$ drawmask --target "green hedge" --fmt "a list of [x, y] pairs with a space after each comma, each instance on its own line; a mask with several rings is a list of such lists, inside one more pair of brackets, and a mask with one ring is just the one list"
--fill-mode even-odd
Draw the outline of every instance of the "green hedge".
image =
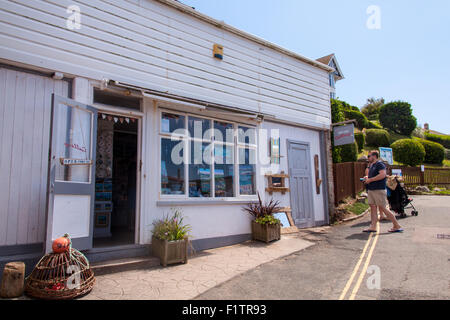
[[398, 140], [391, 145], [393, 152], [394, 160], [403, 164], [411, 166], [415, 166], [423, 163], [425, 158], [425, 153], [426, 155], [425, 149], [419, 141], [411, 139], [402, 139]]
[[359, 132], [355, 133], [355, 139], [357, 143], [358, 147], [358, 151], [361, 152], [365, 144], [365, 136], [363, 132]]
[[446, 160], [450, 160], [450, 149], [445, 149], [445, 158]]
[[360, 130], [361, 130], [368, 127], [368, 122], [369, 122], [365, 115], [360, 112], [361, 111], [349, 110], [345, 110], [344, 112], [347, 120], [353, 120], [353, 119], [357, 121], [357, 123], [356, 127]]
[[450, 149], [450, 136], [448, 135], [439, 135], [435, 134], [425, 133], [425, 139], [428, 140], [439, 143], [440, 144], [444, 146], [445, 148]]
[[349, 144], [340, 146], [340, 150], [341, 162], [353, 162], [357, 161], [358, 151], [358, 146], [356, 142], [352, 143], [354, 144]]
[[380, 125], [372, 121], [368, 121], [367, 128], [370, 129], [382, 129], [384, 128]]
[[445, 150], [443, 146], [441, 144], [423, 139], [415, 139], [419, 142], [420, 142], [425, 149], [425, 156], [424, 163], [433, 164], [442, 164], [443, 161], [445, 156]]
[[386, 130], [382, 129], [367, 129], [366, 132], [366, 143], [368, 146], [377, 147], [386, 147], [390, 145], [390, 138], [389, 134]]

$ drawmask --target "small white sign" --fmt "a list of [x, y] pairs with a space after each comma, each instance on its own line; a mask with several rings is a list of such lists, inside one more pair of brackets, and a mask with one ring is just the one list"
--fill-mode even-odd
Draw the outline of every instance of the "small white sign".
[[425, 170], [425, 169], [424, 165], [421, 165], [421, 172], [424, 172]]
[[392, 169], [392, 175], [401, 176], [402, 176], [402, 170], [400, 169]]
[[64, 158], [60, 158], [60, 161], [62, 165], [90, 165], [92, 164], [92, 160], [84, 159], [74, 159]]

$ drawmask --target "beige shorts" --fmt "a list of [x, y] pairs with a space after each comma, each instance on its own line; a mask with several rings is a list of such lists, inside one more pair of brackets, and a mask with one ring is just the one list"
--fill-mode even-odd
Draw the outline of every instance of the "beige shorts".
[[384, 208], [387, 204], [387, 194], [385, 189], [383, 190], [368, 190], [368, 204], [371, 205], [383, 206]]

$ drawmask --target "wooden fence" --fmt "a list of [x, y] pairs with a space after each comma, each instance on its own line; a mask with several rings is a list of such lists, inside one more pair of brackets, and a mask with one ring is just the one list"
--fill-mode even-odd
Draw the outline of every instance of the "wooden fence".
[[389, 166], [387, 172], [387, 173], [391, 175], [392, 169], [401, 169], [404, 182], [406, 186], [412, 187], [420, 185], [432, 185], [436, 187], [444, 187], [446, 188], [450, 186], [450, 168], [425, 168], [424, 172], [422, 172], [420, 167]]
[[[348, 162], [344, 163], [338, 163], [333, 165], [335, 204], [347, 197], [356, 197], [356, 194], [365, 189], [364, 184], [359, 179], [365, 175], [366, 162]], [[425, 168], [425, 172], [422, 172], [420, 167], [391, 166], [387, 166], [387, 174], [391, 174], [393, 169], [401, 169], [404, 182], [406, 186], [411, 187], [422, 185], [432, 185], [436, 187], [444, 187], [448, 188], [450, 185], [450, 168]]]
[[344, 163], [337, 163], [333, 165], [334, 186], [335, 198], [335, 204], [344, 199], [349, 196], [356, 197], [356, 194], [365, 189], [364, 185], [359, 179], [365, 176], [365, 170], [367, 166], [367, 162], [346, 162]]

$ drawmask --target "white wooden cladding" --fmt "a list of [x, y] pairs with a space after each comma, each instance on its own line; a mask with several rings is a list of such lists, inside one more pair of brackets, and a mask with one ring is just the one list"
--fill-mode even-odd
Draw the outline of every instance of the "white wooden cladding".
[[68, 96], [68, 83], [64, 81], [55, 81], [50, 78], [18, 71], [0, 68], [0, 246], [9, 245], [39, 243], [44, 241], [45, 229], [45, 218], [49, 141], [50, 126], [51, 94], [55, 93], [62, 96]]
[[[264, 113], [276, 115], [280, 119], [318, 127], [326, 127], [330, 122], [328, 72], [243, 38], [155, 1], [147, 0], [49, 0], [41, 1], [11, 0], [0, 2], [0, 57], [47, 68], [67, 73], [99, 80], [106, 78], [180, 95]], [[81, 30], [66, 29], [67, 6], [77, 4], [81, 10]], [[212, 47], [215, 42], [224, 45], [224, 61], [212, 59]]]

